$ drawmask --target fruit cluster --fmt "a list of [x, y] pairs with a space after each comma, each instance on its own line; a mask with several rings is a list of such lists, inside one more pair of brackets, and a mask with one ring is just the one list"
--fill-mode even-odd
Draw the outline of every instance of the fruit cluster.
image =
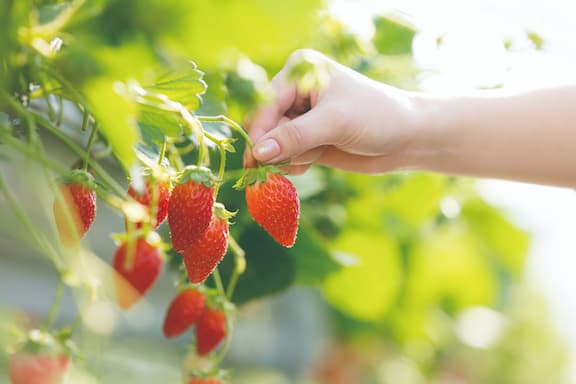
[[[161, 273], [164, 261], [164, 252], [169, 245], [164, 244], [155, 231], [166, 219], [169, 227], [171, 248], [181, 254], [185, 273], [178, 281], [179, 292], [168, 306], [163, 327], [164, 335], [168, 338], [178, 337], [195, 325], [195, 347], [198, 356], [210, 356], [229, 335], [233, 307], [230, 301], [233, 289], [225, 293], [218, 275], [215, 280], [220, 289], [207, 289], [203, 284], [210, 275], [217, 272], [216, 268], [227, 252], [230, 238], [229, 221], [234, 215], [216, 201], [218, 189], [222, 181], [207, 167], [189, 165], [170, 177], [160, 176], [152, 169], [143, 176], [140, 189], [133, 182], [129, 185], [126, 198], [138, 203], [144, 213], [137, 219], [126, 217], [126, 233], [116, 237], [120, 243], [113, 257], [112, 263], [117, 303], [121, 309], [130, 309], [151, 289]], [[234, 186], [238, 189], [244, 189], [248, 210], [256, 222], [261, 226], [282, 246], [291, 247], [296, 239], [299, 215], [299, 201], [295, 187], [278, 169], [269, 165], [247, 170]], [[92, 176], [86, 170], [76, 170], [61, 181], [59, 193], [54, 203], [54, 213], [60, 239], [65, 246], [76, 246], [95, 220], [97, 187]], [[215, 365], [211, 370], [192, 374], [190, 383], [220, 383]]]

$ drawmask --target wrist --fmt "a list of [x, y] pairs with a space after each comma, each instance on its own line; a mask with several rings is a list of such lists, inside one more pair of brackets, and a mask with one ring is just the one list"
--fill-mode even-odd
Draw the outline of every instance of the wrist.
[[454, 124], [450, 123], [451, 115], [446, 112], [453, 109], [449, 106], [449, 100], [422, 94], [423, 93], [412, 92], [409, 96], [409, 109], [407, 121], [407, 128], [411, 133], [402, 155], [401, 168], [405, 169], [422, 170], [435, 170], [444, 158], [450, 157], [450, 149], [451, 145], [447, 142], [453, 137], [450, 133], [450, 127]]

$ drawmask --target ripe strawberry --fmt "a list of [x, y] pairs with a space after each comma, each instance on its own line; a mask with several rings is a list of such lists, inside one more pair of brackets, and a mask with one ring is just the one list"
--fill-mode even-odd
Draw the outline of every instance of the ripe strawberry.
[[229, 230], [228, 217], [231, 215], [220, 205], [215, 211], [213, 215], [209, 226], [200, 236], [196, 238], [188, 248], [184, 250], [182, 254], [184, 262], [190, 282], [195, 283], [201, 283], [208, 277], [220, 262], [224, 256], [228, 247]]
[[95, 185], [92, 175], [82, 170], [74, 170], [67, 176], [62, 179], [59, 190], [61, 196], [57, 196], [54, 202], [53, 210], [57, 227], [61, 241], [66, 246], [74, 246], [85, 234], [93, 223], [96, 215], [96, 196], [94, 191]]
[[299, 199], [294, 185], [285, 177], [270, 167], [261, 167], [257, 169], [248, 169], [244, 178], [247, 207], [254, 220], [266, 230], [277, 242], [286, 247], [292, 247], [295, 242], [298, 228], [299, 212]]
[[148, 243], [146, 239], [140, 237], [133, 242], [125, 241], [119, 246], [114, 255], [113, 266], [115, 271], [114, 278], [116, 289], [117, 300], [119, 305], [122, 309], [128, 309], [138, 302], [143, 295], [150, 289], [157, 279], [162, 269], [162, 260], [159, 248]]
[[169, 202], [168, 213], [168, 221], [170, 229], [172, 243], [174, 250], [180, 252], [191, 246], [194, 241], [208, 226], [211, 220], [214, 202], [214, 177], [209, 169], [190, 166], [188, 166], [182, 175], [178, 183], [174, 188]]
[[172, 338], [178, 336], [186, 331], [190, 327], [197, 322], [204, 311], [206, 302], [206, 296], [195, 288], [187, 288], [179, 293], [172, 301], [169, 307], [164, 321], [163, 330], [164, 335], [168, 338]]
[[224, 382], [215, 378], [193, 378], [188, 381], [188, 384], [223, 384]]
[[[156, 218], [154, 224], [154, 230], [163, 223], [168, 214], [168, 208], [170, 197], [170, 191], [168, 183], [160, 180], [156, 181], [155, 186], [156, 191], [154, 196], [152, 192], [152, 184], [150, 180], [145, 180], [144, 190], [139, 193], [139, 192], [134, 189], [132, 185], [129, 186], [128, 193], [129, 195], [141, 204], [145, 206], [151, 212], [154, 198], [156, 202]], [[141, 227], [141, 224], [137, 222], [137, 227]]]
[[35, 354], [24, 352], [20, 352], [11, 356], [9, 362], [9, 375], [11, 384], [61, 384], [63, 381], [69, 367], [70, 363], [68, 356], [61, 354]]
[[226, 322], [226, 317], [223, 311], [213, 308], [207, 308], [199, 320], [196, 327], [196, 335], [197, 353], [201, 356], [207, 355], [212, 351], [225, 339], [227, 331]]

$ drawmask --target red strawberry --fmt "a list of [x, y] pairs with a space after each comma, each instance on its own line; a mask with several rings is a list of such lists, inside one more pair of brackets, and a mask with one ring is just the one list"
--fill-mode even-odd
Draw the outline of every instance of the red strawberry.
[[182, 252], [184, 262], [190, 282], [195, 283], [201, 283], [208, 277], [220, 262], [224, 256], [228, 247], [229, 229], [228, 218], [230, 214], [224, 210], [222, 206], [216, 208], [209, 226], [200, 236], [196, 238], [190, 246]]
[[193, 378], [188, 381], [188, 384], [223, 384], [224, 382], [220, 380], [213, 378]]
[[163, 330], [164, 335], [168, 338], [172, 338], [178, 336], [186, 331], [190, 327], [197, 322], [205, 309], [206, 299], [203, 293], [193, 288], [187, 288], [179, 293], [172, 301], [169, 307], [164, 321]]
[[208, 355], [212, 351], [225, 339], [227, 331], [226, 326], [226, 318], [223, 311], [213, 308], [207, 308], [201, 317], [196, 327], [196, 333], [197, 353], [202, 356]]
[[81, 170], [75, 170], [63, 179], [60, 186], [60, 196], [56, 197], [53, 207], [54, 214], [57, 227], [61, 241], [66, 246], [74, 246], [85, 234], [93, 223], [96, 215], [96, 196], [94, 190], [94, 178], [88, 173]]
[[9, 362], [9, 375], [11, 384], [58, 384], [62, 383], [69, 367], [70, 363], [68, 356], [61, 354], [35, 354], [24, 352], [20, 352], [11, 356]]
[[143, 238], [139, 238], [132, 242], [126, 241], [119, 246], [114, 255], [113, 266], [116, 272], [114, 276], [118, 304], [123, 309], [128, 309], [138, 302], [143, 295], [150, 289], [157, 279], [162, 269], [162, 260], [159, 248], [149, 243]]
[[169, 202], [168, 213], [168, 221], [170, 228], [172, 244], [175, 251], [180, 252], [191, 246], [194, 241], [208, 226], [211, 220], [214, 202], [214, 177], [209, 169], [189, 166], [183, 173], [178, 183], [174, 188]]
[[[150, 180], [146, 180], [145, 183], [144, 190], [139, 193], [130, 185], [128, 190], [128, 194], [142, 205], [146, 206], [150, 212], [152, 209], [153, 198], [156, 202], [156, 218], [154, 224], [154, 229], [161, 225], [168, 215], [168, 207], [170, 196], [170, 192], [168, 183], [164, 181], [158, 180], [155, 183], [156, 194], [154, 197]], [[140, 223], [138, 223], [136, 227], [140, 227]]]
[[286, 247], [292, 247], [295, 242], [298, 228], [299, 212], [299, 199], [295, 187], [287, 178], [268, 167], [263, 167], [256, 169], [249, 169], [244, 179], [246, 186], [246, 200], [248, 209], [254, 220], [266, 230], [277, 242]]

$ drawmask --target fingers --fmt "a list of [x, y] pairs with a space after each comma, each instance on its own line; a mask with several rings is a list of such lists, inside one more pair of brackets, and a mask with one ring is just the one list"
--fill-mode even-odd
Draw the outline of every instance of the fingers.
[[255, 159], [263, 163], [275, 163], [294, 158], [299, 156], [312, 149], [326, 145], [333, 144], [334, 132], [336, 131], [330, 127], [326, 127], [327, 122], [332, 121], [321, 108], [316, 108], [292, 120], [287, 121], [263, 135], [255, 144], [253, 151], [253, 155]]

